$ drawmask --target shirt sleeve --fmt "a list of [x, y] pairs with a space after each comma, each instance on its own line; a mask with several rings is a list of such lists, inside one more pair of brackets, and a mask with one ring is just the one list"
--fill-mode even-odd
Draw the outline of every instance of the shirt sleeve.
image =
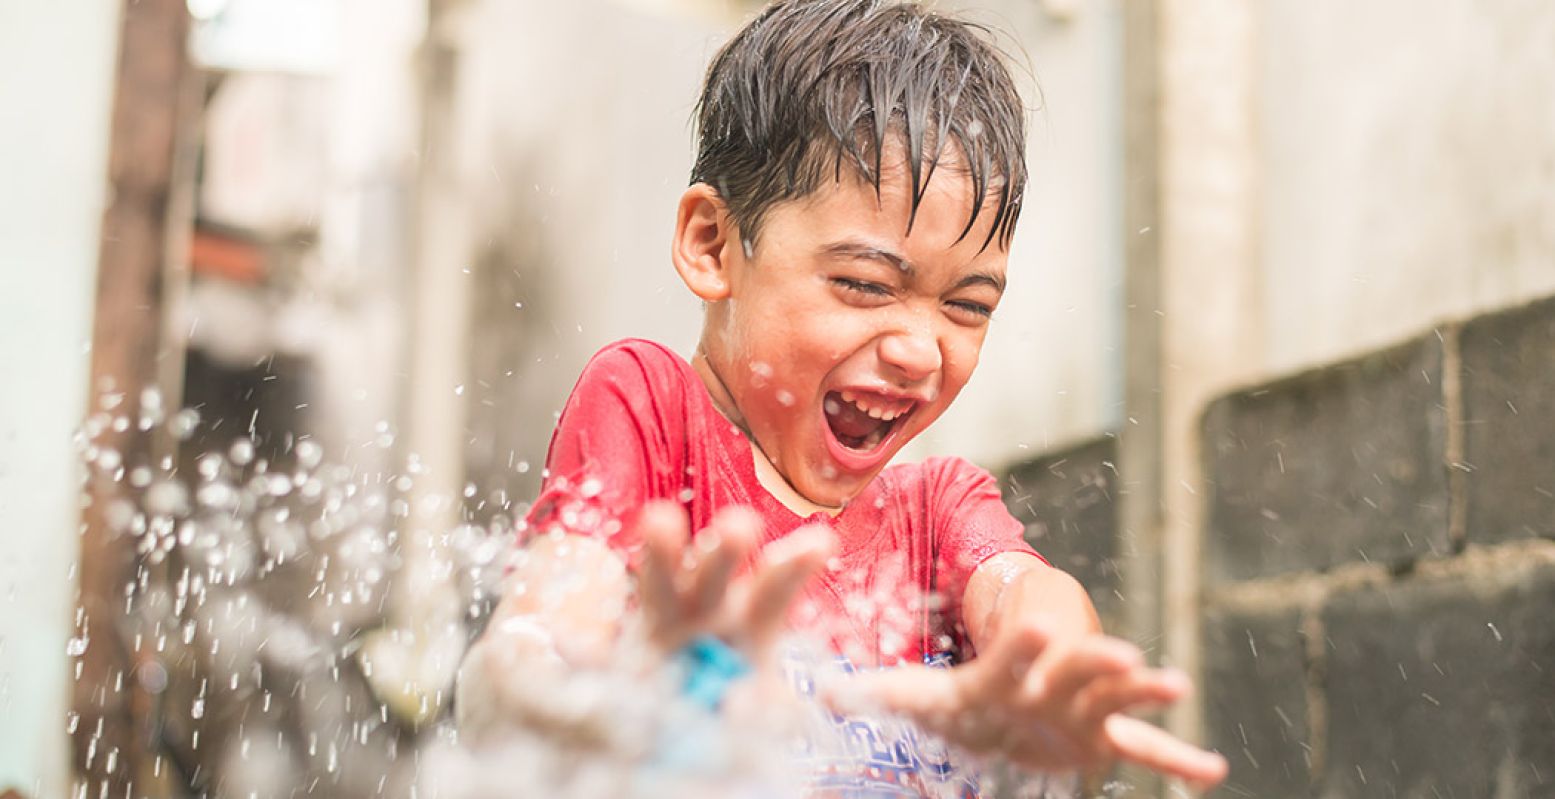
[[536, 534], [559, 532], [601, 538], [636, 565], [642, 545], [634, 524], [637, 511], [649, 500], [675, 496], [685, 454], [685, 375], [677, 356], [652, 342], [629, 340], [604, 348], [587, 364], [560, 416], [549, 447], [542, 491], [519, 528], [520, 542]]
[[1024, 525], [1010, 513], [1002, 500], [998, 483], [990, 473], [962, 458], [930, 458], [924, 463], [930, 524], [935, 536], [935, 589], [952, 612], [951, 617], [959, 621], [961, 601], [971, 576], [986, 559], [1007, 552], [1028, 553], [1046, 562], [1024, 539]]

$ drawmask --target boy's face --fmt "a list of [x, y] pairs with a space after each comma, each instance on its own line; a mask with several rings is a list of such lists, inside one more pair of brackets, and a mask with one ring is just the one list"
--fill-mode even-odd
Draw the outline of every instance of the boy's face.
[[767, 214], [756, 247], [748, 254], [734, 235], [721, 247], [729, 296], [710, 305], [702, 347], [761, 451], [800, 495], [821, 506], [838, 507], [859, 493], [904, 445], [939, 417], [970, 378], [1005, 281], [1009, 253], [995, 242], [984, 249], [995, 214], [989, 198], [972, 231], [961, 237], [971, 209], [973, 186], [952, 161], [942, 162], [929, 183], [909, 234], [910, 186], [901, 164], [885, 171], [879, 200], [872, 185], [846, 177], [803, 199], [774, 206]]

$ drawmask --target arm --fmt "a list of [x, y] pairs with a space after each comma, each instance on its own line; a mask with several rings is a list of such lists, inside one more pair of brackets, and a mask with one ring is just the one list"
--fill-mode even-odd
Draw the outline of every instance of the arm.
[[1055, 640], [1066, 640], [1102, 632], [1100, 622], [1087, 593], [1075, 578], [1024, 553], [1004, 553], [988, 559], [975, 570], [967, 586], [962, 603], [964, 624], [972, 641], [980, 650], [992, 644], [993, 634], [1004, 620], [1017, 619], [1039, 624]]
[[864, 690], [885, 707], [974, 752], [996, 752], [1028, 767], [1047, 770], [1096, 769], [1122, 758], [1205, 787], [1223, 780], [1228, 766], [1220, 755], [1201, 750], [1150, 724], [1126, 715], [1126, 711], [1169, 704], [1183, 698], [1191, 687], [1181, 672], [1148, 668], [1139, 649], [1124, 641], [1103, 635], [1094, 610], [1081, 585], [1070, 576], [1025, 553], [1006, 553], [989, 558], [974, 571], [963, 596], [963, 617], [980, 656], [951, 670], [899, 669], [868, 678]]
[[576, 739], [592, 737], [585, 718], [566, 713], [555, 689], [576, 666], [602, 666], [608, 663], [632, 589], [622, 558], [596, 538], [568, 535], [535, 539], [517, 558], [517, 563], [505, 581], [504, 593], [485, 631], [466, 653], [456, 687], [457, 725], [470, 742], [481, 744], [511, 725], [527, 726]]

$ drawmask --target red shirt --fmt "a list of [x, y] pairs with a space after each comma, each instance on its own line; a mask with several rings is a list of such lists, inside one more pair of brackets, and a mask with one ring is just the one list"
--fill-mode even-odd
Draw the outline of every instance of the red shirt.
[[737, 504], [753, 508], [765, 522], [764, 545], [809, 522], [829, 523], [838, 538], [840, 567], [825, 571], [811, 584], [795, 610], [796, 629], [821, 636], [854, 664], [888, 666], [903, 662], [928, 662], [965, 648], [958, 606], [970, 575], [988, 557], [1010, 551], [1036, 553], [1022, 540], [1023, 525], [1007, 512], [993, 476], [960, 458], [932, 458], [922, 463], [889, 466], [834, 518], [823, 513], [801, 518], [759, 484], [753, 461], [753, 447], [741, 430], [720, 414], [694, 368], [661, 344], [629, 339], [605, 347], [587, 364], [562, 413], [550, 445], [544, 489], [525, 521], [528, 535], [560, 525], [569, 533], [603, 536], [635, 566], [642, 546], [632, 524], [636, 511], [649, 499], [675, 499], [688, 510], [693, 530], [701, 530], [722, 507]]

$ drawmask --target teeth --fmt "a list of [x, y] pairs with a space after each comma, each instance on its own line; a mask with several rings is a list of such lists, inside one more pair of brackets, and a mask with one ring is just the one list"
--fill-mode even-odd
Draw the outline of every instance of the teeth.
[[[879, 405], [873, 404], [867, 396], [861, 396], [851, 391], [840, 391], [840, 395], [843, 400], [855, 406], [858, 410], [875, 419], [888, 422], [893, 421], [906, 413], [909, 408], [899, 409], [890, 407], [896, 403], [890, 402]], [[828, 401], [825, 409], [827, 413], [834, 414], [840, 409], [835, 407]]]

